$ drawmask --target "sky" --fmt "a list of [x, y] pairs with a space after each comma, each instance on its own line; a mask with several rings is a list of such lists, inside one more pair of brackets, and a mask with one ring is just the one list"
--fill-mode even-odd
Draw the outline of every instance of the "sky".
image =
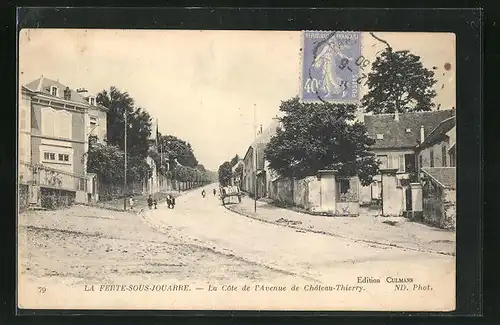
[[[26, 84], [42, 76], [55, 80], [74, 89], [84, 87], [92, 94], [115, 85], [120, 91], [126, 91], [134, 98], [136, 105], [146, 109], [158, 122], [160, 133], [175, 135], [190, 143], [199, 162], [211, 170], [217, 170], [220, 164], [238, 154], [243, 157], [254, 137], [254, 108], [256, 125], [266, 127], [274, 116], [278, 115], [281, 101], [297, 96], [300, 90], [301, 52], [301, 31], [235, 31], [139, 30], [23, 29], [19, 36], [19, 84]], [[455, 35], [448, 33], [393, 33], [382, 32], [374, 34], [387, 41], [395, 50], [407, 49], [420, 57], [424, 66], [435, 71], [437, 97], [434, 102], [444, 108], [455, 107]], [[364, 33], [362, 54], [373, 62], [376, 54], [385, 45]], [[448, 71], [443, 68], [447, 62], [452, 66]]]

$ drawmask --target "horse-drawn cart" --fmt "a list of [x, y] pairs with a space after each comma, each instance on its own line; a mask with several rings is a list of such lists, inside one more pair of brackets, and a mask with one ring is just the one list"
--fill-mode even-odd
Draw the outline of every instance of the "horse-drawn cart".
[[231, 197], [237, 198], [239, 204], [240, 202], [241, 204], [241, 192], [238, 186], [229, 186], [225, 187], [221, 187], [219, 190], [220, 195], [223, 206], [227, 203], [236, 203], [234, 202], [230, 202], [233, 201]]

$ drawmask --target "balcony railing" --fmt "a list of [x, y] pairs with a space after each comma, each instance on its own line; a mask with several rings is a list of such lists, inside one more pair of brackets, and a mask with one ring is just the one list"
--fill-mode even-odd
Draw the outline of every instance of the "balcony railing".
[[58, 188], [73, 191], [87, 191], [87, 179], [82, 176], [48, 167], [40, 164], [34, 166], [29, 163], [20, 161], [19, 172], [20, 183], [38, 185], [44, 187]]

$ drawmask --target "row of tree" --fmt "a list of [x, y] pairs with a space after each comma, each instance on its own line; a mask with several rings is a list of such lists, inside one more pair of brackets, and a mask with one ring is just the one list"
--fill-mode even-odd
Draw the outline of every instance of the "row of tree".
[[[365, 124], [353, 121], [359, 108], [352, 104], [322, 102], [318, 103], [301, 103], [297, 97], [282, 102], [280, 106], [282, 127], [277, 130], [277, 134], [271, 139], [265, 150], [264, 157], [269, 163], [269, 167], [283, 176], [300, 178], [315, 174], [322, 169], [334, 170], [339, 176], [359, 176], [362, 185], [369, 185], [379, 170], [379, 162], [369, 148], [376, 142], [367, 133]], [[362, 99], [361, 104], [364, 111], [376, 114], [401, 112], [431, 111], [434, 106], [432, 99], [436, 96], [434, 72], [424, 67], [419, 57], [408, 51], [394, 51], [388, 46], [373, 63], [371, 71], [366, 77], [367, 92]], [[219, 168], [219, 181], [224, 184], [230, 180], [232, 162], [224, 162]]]
[[105, 144], [98, 143], [95, 137], [89, 137], [89, 150], [87, 154], [87, 172], [96, 173], [101, 181], [108, 184], [123, 184], [124, 172], [125, 127], [127, 130], [127, 183], [140, 182], [152, 176], [152, 170], [146, 162], [146, 157], [150, 156], [155, 162], [159, 173], [171, 179], [184, 182], [195, 182], [204, 183], [216, 181], [216, 177], [214, 173], [205, 169], [203, 165], [199, 164], [189, 143], [172, 135], [163, 135], [158, 132], [157, 137], [157, 150], [151, 150], [149, 140], [152, 133], [158, 130], [152, 130], [152, 117], [146, 110], [136, 105], [133, 98], [126, 92], [122, 92], [113, 86], [108, 90], [104, 90], [97, 95], [97, 103], [108, 108], [107, 119], [107, 138]]

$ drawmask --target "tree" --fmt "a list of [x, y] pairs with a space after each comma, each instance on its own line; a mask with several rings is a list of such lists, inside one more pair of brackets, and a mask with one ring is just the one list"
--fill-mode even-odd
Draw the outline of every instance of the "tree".
[[163, 135], [159, 134], [158, 141], [159, 146], [160, 146], [159, 150], [168, 160], [172, 160], [176, 159], [181, 165], [185, 166], [194, 167], [198, 165], [198, 162], [195, 156], [192, 148], [190, 144], [183, 140], [171, 135]]
[[231, 163], [227, 161], [226, 161], [221, 165], [219, 166], [218, 173], [219, 182], [221, 186], [226, 186], [230, 184], [232, 176], [232, 170]]
[[[240, 180], [240, 183], [243, 177], [243, 167], [240, 163], [235, 169], [234, 174], [233, 172], [233, 177]], [[237, 185], [241, 186], [241, 184], [239, 184]]]
[[109, 91], [105, 90], [101, 91], [97, 96], [96, 101], [109, 109], [107, 116], [107, 140], [108, 144], [117, 146], [124, 151], [124, 113], [126, 113], [128, 125], [127, 134], [127, 151], [133, 156], [137, 155], [145, 158], [148, 152], [149, 146], [148, 139], [151, 134], [151, 117], [147, 111], [139, 107], [136, 107], [133, 99], [128, 93], [119, 91], [116, 87], [112, 86]]
[[269, 161], [269, 167], [283, 176], [301, 178], [314, 175], [321, 169], [327, 169], [335, 171], [338, 176], [353, 176], [358, 175], [362, 184], [367, 185], [372, 182], [372, 177], [378, 173], [378, 162], [369, 147], [375, 142], [367, 135], [365, 125], [359, 122], [351, 123], [355, 116], [356, 106], [349, 104], [315, 103], [300, 103], [297, 97], [281, 103], [280, 110], [285, 116], [281, 119], [283, 128], [278, 128], [276, 135], [272, 137], [264, 152], [265, 159]]
[[[87, 159], [87, 172], [97, 174], [101, 182], [108, 184], [123, 184], [124, 174], [124, 152], [120, 150], [117, 146], [100, 144], [96, 140], [95, 136], [89, 136], [89, 151], [85, 154]], [[128, 164], [127, 173], [127, 182], [139, 181], [146, 177], [150, 171], [150, 167], [144, 160], [136, 156], [132, 156], [127, 159]]]
[[231, 159], [230, 163], [233, 168], [236, 164], [237, 164], [240, 159], [238, 154], [237, 154]]
[[436, 96], [436, 92], [432, 88], [437, 81], [433, 78], [434, 72], [425, 68], [420, 61], [420, 57], [413, 54], [409, 50], [399, 51], [394, 51], [389, 47], [372, 63], [372, 71], [368, 74], [367, 83], [369, 90], [366, 95], [362, 98], [362, 104], [366, 112], [372, 112], [375, 114], [400, 112], [430, 111], [435, 104], [431, 100]]

